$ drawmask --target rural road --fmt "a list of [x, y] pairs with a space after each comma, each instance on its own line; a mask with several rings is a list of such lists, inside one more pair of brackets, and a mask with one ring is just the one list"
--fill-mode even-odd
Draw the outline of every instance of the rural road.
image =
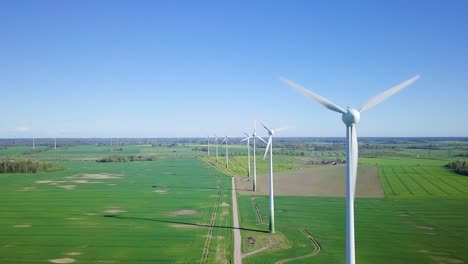
[[233, 223], [234, 245], [234, 264], [241, 264], [242, 262], [241, 245], [241, 236], [239, 226], [238, 210], [236, 193], [235, 182], [235, 177], [232, 177], [232, 203], [233, 219]]

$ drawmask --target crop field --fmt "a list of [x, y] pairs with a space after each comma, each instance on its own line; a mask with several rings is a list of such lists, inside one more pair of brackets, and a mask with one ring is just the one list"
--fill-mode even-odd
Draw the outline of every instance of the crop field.
[[230, 179], [197, 159], [172, 159], [168, 158], [150, 162], [100, 163], [92, 161], [78, 161], [58, 162], [66, 170], [33, 174], [0, 174], [0, 263], [70, 263], [74, 261], [81, 263], [219, 263], [231, 260], [232, 244]]
[[[93, 160], [111, 155], [155, 155], [161, 157], [183, 158], [200, 156], [205, 152], [193, 150], [191, 147], [183, 146], [176, 146], [166, 147], [146, 145], [136, 145], [115, 147], [111, 148], [108, 146], [80, 145], [79, 146], [67, 147], [59, 147], [56, 149], [44, 147], [37, 147], [35, 153], [28, 153], [31, 151], [31, 147], [10, 147], [6, 149], [0, 149], [0, 158], [34, 159], [65, 160]], [[116, 148], [122, 148], [118, 151], [112, 151]]]
[[[275, 195], [290, 196], [326, 196], [345, 197], [345, 185], [346, 181], [345, 174], [345, 166], [340, 166], [331, 165], [327, 166], [317, 166], [310, 168], [303, 168], [274, 173]], [[359, 179], [356, 188], [358, 197], [383, 197], [384, 195], [379, 179], [377, 166], [368, 164], [370, 165], [363, 165], [358, 168]], [[265, 173], [257, 175], [257, 191], [254, 195], [265, 195], [269, 194], [269, 174]], [[236, 177], [238, 193], [242, 195], [253, 195], [252, 190], [252, 180], [245, 177]]]
[[[364, 198], [357, 198], [356, 203], [356, 263], [378, 263], [464, 263], [468, 261], [468, 254], [466, 242], [468, 235], [468, 214], [466, 210], [468, 203], [466, 199], [413, 199], [409, 200]], [[243, 239], [250, 237], [256, 240], [255, 244], [243, 243], [244, 263], [276, 263], [281, 260], [298, 256], [306, 256], [315, 250], [314, 244], [301, 230], [306, 229], [320, 245], [320, 253], [291, 263], [345, 263], [345, 201], [341, 198], [307, 197], [292, 197], [280, 196], [276, 198], [276, 222], [278, 231], [275, 235], [265, 234], [261, 231], [268, 230], [268, 196], [239, 196], [241, 222], [245, 227], [259, 231], [242, 231]], [[258, 213], [251, 199], [255, 200], [263, 222], [259, 220]], [[247, 254], [254, 251], [252, 255]]]
[[[321, 165], [320, 161], [331, 161], [343, 158], [343, 154], [338, 148], [339, 144], [320, 143], [318, 147], [306, 149], [286, 144], [277, 148], [274, 156], [276, 217], [276, 234], [268, 234], [269, 211], [268, 202], [269, 159], [263, 160], [263, 148], [259, 148], [257, 154], [257, 170], [258, 192], [252, 193], [252, 181], [247, 178], [247, 158], [245, 145], [230, 145], [229, 169], [225, 168], [225, 157], [221, 155], [217, 164], [213, 147], [209, 158], [203, 145], [128, 145], [116, 147], [87, 145], [54, 148], [38, 147], [33, 152], [29, 146], [0, 147], [0, 160], [33, 160], [51, 162], [53, 166], [52, 170], [34, 174], [0, 174], [0, 263], [180, 263], [233, 263], [233, 232], [231, 200], [231, 176], [235, 176], [242, 238], [243, 263], [345, 263], [345, 164]], [[396, 143], [390, 148], [385, 145], [366, 145], [368, 154], [359, 160], [356, 207], [356, 257], [358, 263], [423, 263], [446, 264], [468, 263], [468, 247], [465, 242], [468, 232], [468, 177], [457, 174], [445, 166], [451, 159], [444, 157], [448, 147], [441, 142], [432, 153], [435, 157], [424, 156], [425, 141], [421, 146], [408, 143]], [[153, 156], [155, 161], [111, 162], [95, 162], [104, 156]], [[465, 155], [465, 145], [452, 143], [459, 147], [455, 155]], [[326, 148], [322, 152], [312, 149]], [[225, 150], [220, 145], [219, 154]]]
[[362, 162], [372, 164], [378, 164], [379, 174], [383, 188], [387, 197], [412, 197], [416, 198], [427, 197], [468, 197], [468, 177], [464, 177], [457, 174], [443, 166], [448, 162], [445, 160], [436, 160], [405, 158], [392, 158], [368, 159], [361, 159]]
[[[219, 163], [216, 163], [216, 157], [211, 156], [209, 157], [202, 157], [202, 160], [206, 161], [211, 165], [224, 173], [231, 175], [243, 175], [247, 176], [247, 156], [235, 156], [229, 157], [229, 167], [230, 168], [226, 169], [226, 162], [224, 157], [219, 157]], [[306, 167], [306, 165], [300, 161], [297, 157], [283, 155], [275, 156], [274, 171], [285, 171], [290, 170], [295, 168]], [[257, 174], [265, 173], [269, 171], [269, 159], [263, 160], [263, 153], [258, 152], [256, 162], [257, 160]], [[251, 169], [253, 174], [253, 159], [251, 155]]]

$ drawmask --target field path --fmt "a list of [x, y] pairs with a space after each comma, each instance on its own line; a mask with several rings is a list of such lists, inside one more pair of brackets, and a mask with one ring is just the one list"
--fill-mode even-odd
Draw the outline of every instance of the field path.
[[305, 228], [301, 228], [300, 231], [302, 232], [310, 239], [314, 246], [314, 251], [306, 255], [294, 257], [292, 258], [283, 259], [276, 262], [275, 264], [281, 264], [295, 260], [303, 259], [315, 256], [316, 255], [320, 252], [321, 248], [319, 243], [318, 242]]
[[241, 235], [239, 227], [238, 209], [237, 202], [236, 190], [235, 181], [235, 177], [232, 177], [232, 201], [233, 219], [233, 223], [234, 245], [234, 264], [242, 264], [241, 243]]

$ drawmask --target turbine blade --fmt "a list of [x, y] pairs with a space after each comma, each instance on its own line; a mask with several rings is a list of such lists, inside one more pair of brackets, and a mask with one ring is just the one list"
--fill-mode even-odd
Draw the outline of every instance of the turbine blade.
[[263, 122], [259, 121], [264, 128], [268, 131], [271, 131]]
[[244, 131], [243, 133], [248, 137], [250, 137], [250, 135]]
[[266, 144], [267, 144], [267, 141], [266, 141], [262, 138], [258, 136], [255, 137], [259, 139], [260, 139], [260, 140]]
[[226, 137], [222, 140], [221, 144], [222, 144], [226, 141]]
[[322, 105], [328, 109], [342, 114], [346, 113], [346, 111], [342, 109], [342, 108], [330, 101], [311, 91], [303, 87], [302, 86], [280, 76], [280, 80], [292, 88], [298, 91]]
[[381, 93], [370, 100], [360, 108], [359, 112], [363, 112], [375, 106], [388, 98], [403, 89], [407, 87], [419, 79], [420, 77], [421, 76], [417, 75], [413, 77], [389, 89]]
[[263, 159], [265, 160], [266, 157], [269, 149], [271, 146], [272, 140], [272, 136], [270, 136], [267, 144]]
[[249, 137], [247, 137], [243, 139], [239, 142], [243, 142], [251, 138]]
[[355, 125], [354, 124], [351, 128], [351, 150], [350, 148], [351, 156], [351, 173], [352, 195], [353, 199], [354, 199], [356, 192], [357, 173], [358, 163], [358, 145], [356, 129]]

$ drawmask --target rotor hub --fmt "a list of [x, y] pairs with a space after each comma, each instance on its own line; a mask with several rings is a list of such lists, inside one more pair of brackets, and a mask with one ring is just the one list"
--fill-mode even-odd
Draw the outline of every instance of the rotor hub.
[[346, 113], [343, 114], [342, 117], [343, 122], [348, 126], [358, 123], [360, 119], [360, 112], [354, 109], [352, 109], [348, 108]]

